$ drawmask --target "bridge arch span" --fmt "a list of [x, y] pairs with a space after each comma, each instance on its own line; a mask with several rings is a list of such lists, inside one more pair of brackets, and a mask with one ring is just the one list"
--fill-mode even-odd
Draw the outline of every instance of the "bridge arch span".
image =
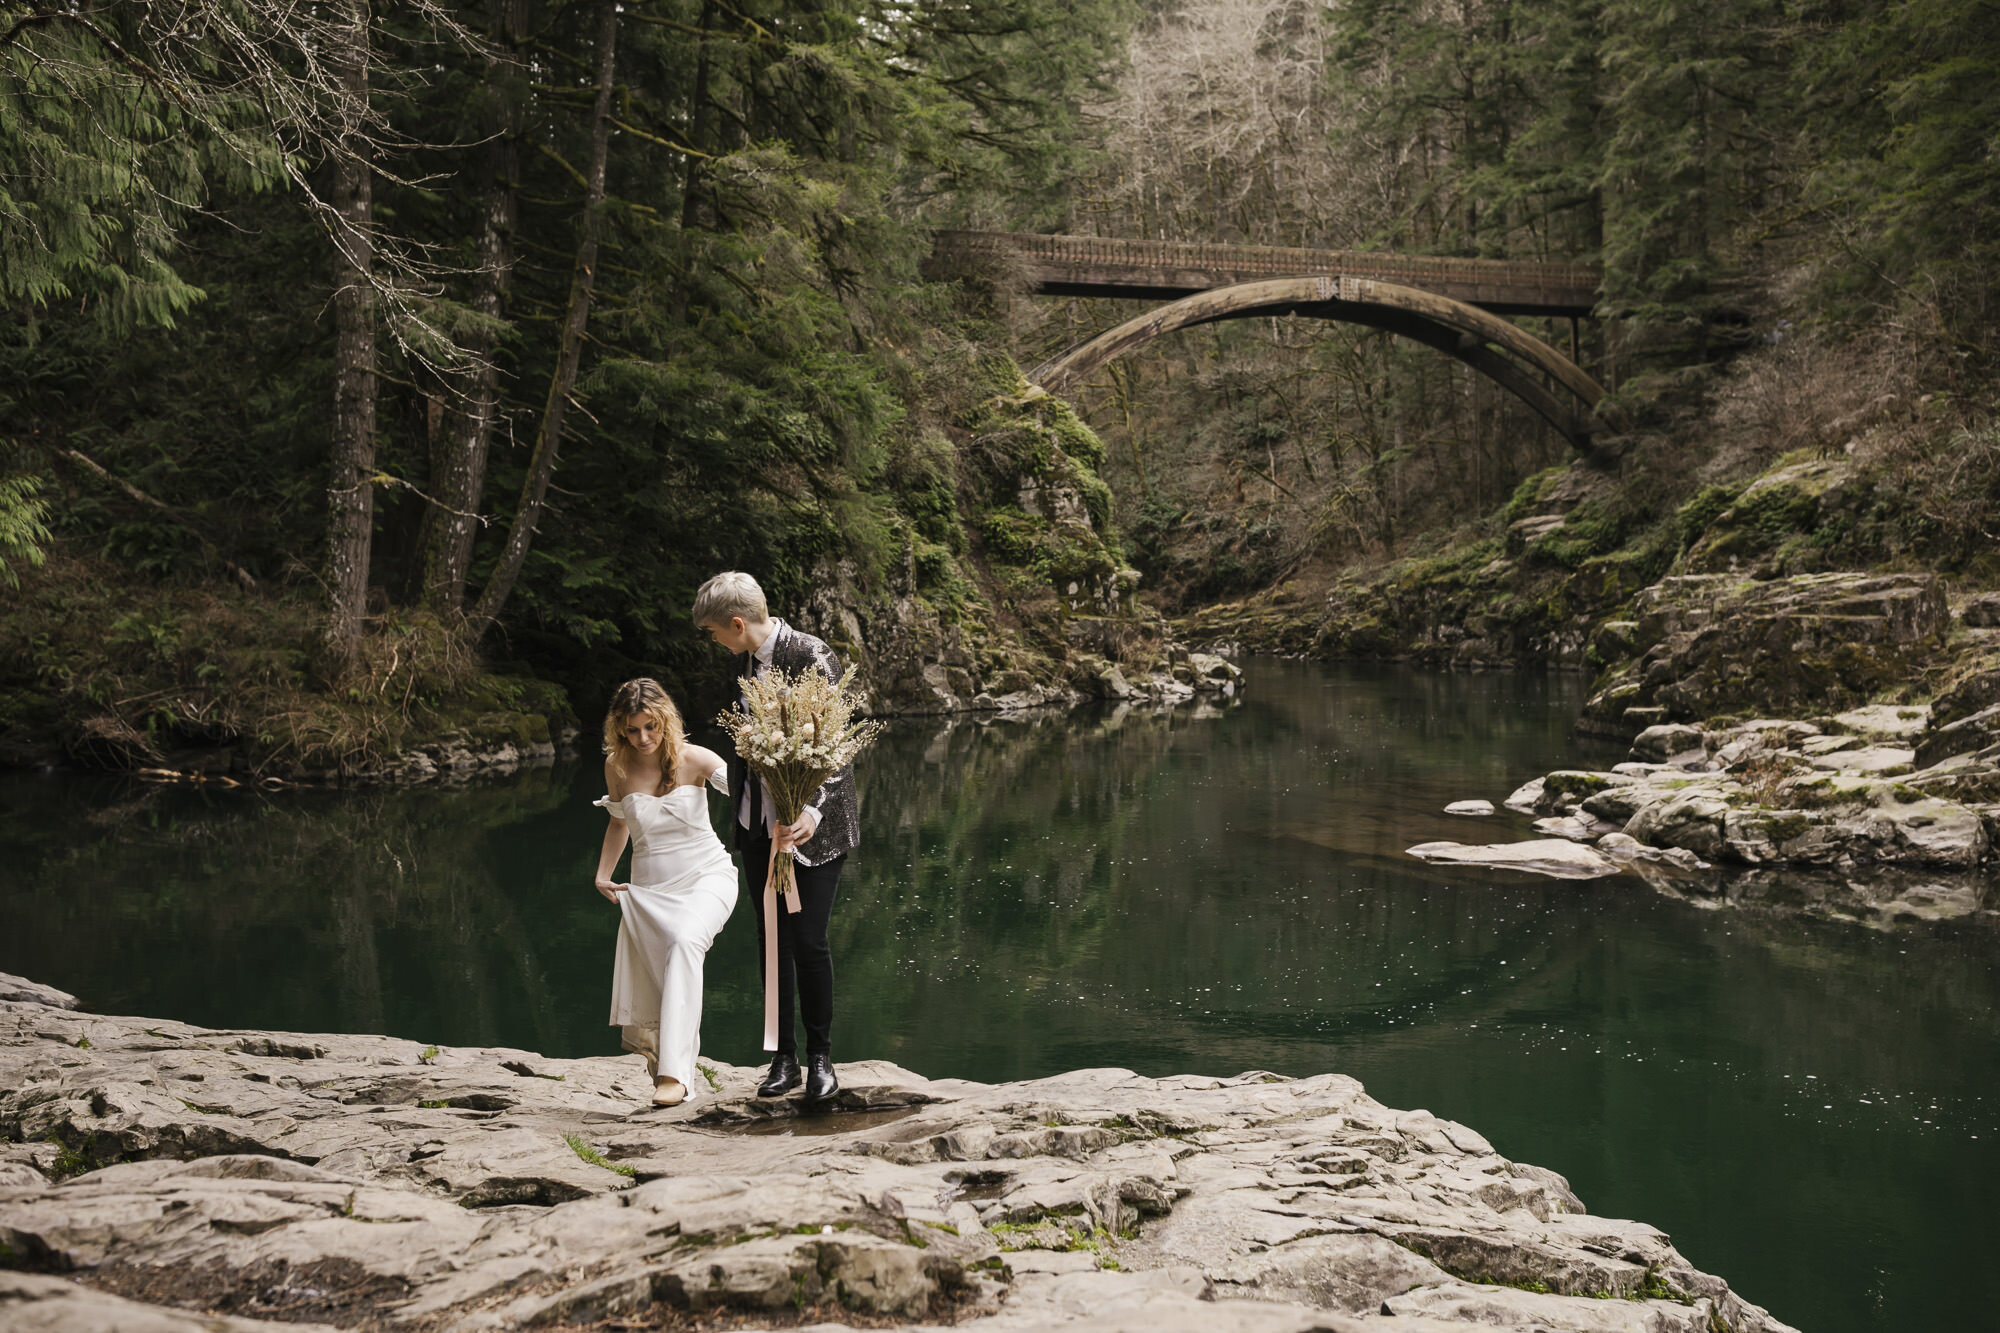
[[1090, 339], [1035, 367], [1028, 379], [1050, 392], [1062, 393], [1113, 358], [1173, 331], [1223, 320], [1293, 314], [1377, 328], [1412, 339], [1455, 357], [1495, 381], [1542, 417], [1578, 450], [1589, 450], [1592, 436], [1607, 426], [1622, 430], [1624, 422], [1609, 414], [1604, 388], [1571, 360], [1509, 321], [1457, 299], [1383, 281], [1340, 275], [1314, 275], [1238, 283], [1209, 289], [1171, 302]]

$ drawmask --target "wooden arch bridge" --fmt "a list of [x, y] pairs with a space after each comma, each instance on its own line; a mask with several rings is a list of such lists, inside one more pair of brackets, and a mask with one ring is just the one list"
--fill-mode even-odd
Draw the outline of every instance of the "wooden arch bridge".
[[[1579, 449], [1588, 449], [1593, 434], [1624, 423], [1606, 417], [1605, 389], [1576, 362], [1576, 320], [1592, 312], [1602, 273], [1589, 265], [1402, 256], [1387, 254], [974, 231], [939, 231], [924, 271], [931, 278], [983, 273], [1041, 294], [1155, 300], [1167, 303], [1067, 350], [1029, 372], [1033, 384], [1061, 393], [1112, 358], [1175, 330], [1228, 319], [1295, 314], [1374, 327], [1424, 343], [1471, 366], [1516, 396]], [[1569, 356], [1503, 317], [1512, 314], [1568, 319], [1570, 330]]]

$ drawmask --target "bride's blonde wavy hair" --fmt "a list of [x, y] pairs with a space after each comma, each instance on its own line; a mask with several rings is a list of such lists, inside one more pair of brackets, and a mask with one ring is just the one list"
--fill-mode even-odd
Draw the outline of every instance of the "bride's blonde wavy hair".
[[626, 774], [628, 761], [637, 754], [625, 737], [624, 729], [632, 714], [645, 714], [658, 724], [663, 740], [660, 757], [663, 780], [671, 786], [686, 738], [681, 714], [664, 688], [651, 678], [639, 678], [624, 683], [614, 691], [604, 722], [603, 749], [621, 780]]

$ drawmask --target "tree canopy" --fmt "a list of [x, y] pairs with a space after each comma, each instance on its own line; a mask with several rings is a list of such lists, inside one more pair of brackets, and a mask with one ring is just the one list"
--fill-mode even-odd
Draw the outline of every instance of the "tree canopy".
[[[41, 495], [50, 529], [147, 579], [220, 575], [320, 594], [336, 626], [414, 614], [459, 627], [494, 651], [674, 657], [673, 612], [708, 571], [744, 565], [789, 600], [843, 561], [864, 584], [923, 552], [942, 598], [958, 555], [931, 518], [950, 479], [937, 424], [995, 351], [1037, 355], [1130, 312], [998, 301], [917, 277], [931, 227], [959, 226], [1593, 261], [1607, 276], [1580, 354], [1631, 399], [1672, 392], [1755, 337], [1781, 286], [1799, 317], [1852, 324], [1915, 312], [1970, 365], [1989, 360], [2000, 264], [2000, 165], [1992, 152], [2000, 34], [1973, 0], [1818, 0], [1662, 8], [1629, 0], [991, 0], [431, 0], [419, 5], [191, 0], [100, 6], [3, 0], [0, 28], [0, 420], [15, 516]], [[1412, 526], [1493, 508], [1561, 446], [1439, 357], [1386, 338], [1269, 326], [1211, 329], [1150, 363], [1113, 363], [1079, 401], [1108, 435], [1137, 554], [1159, 553], [1153, 534], [1203, 518], [1183, 480], [1202, 469], [1271, 504], [1196, 581], [1213, 591], [1272, 576], [1307, 550], [1391, 549]], [[36, 526], [14, 524], [9, 569], [42, 544]]]

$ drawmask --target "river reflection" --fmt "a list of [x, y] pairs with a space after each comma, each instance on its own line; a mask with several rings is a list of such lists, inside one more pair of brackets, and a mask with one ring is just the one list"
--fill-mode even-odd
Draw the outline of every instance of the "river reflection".
[[[1583, 692], [1577, 678], [1430, 675], [1255, 661], [1237, 706], [1022, 719], [900, 720], [863, 766], [864, 837], [835, 914], [839, 1059], [884, 1056], [930, 1075], [1010, 1080], [1093, 1064], [1166, 1072], [1350, 1072], [1388, 1105], [1425, 1108], [1478, 1127], [1507, 1155], [1564, 1171], [1593, 1211], [1659, 1224], [1692, 1259], [1807, 1331], [1982, 1326], [1987, 1198], [2000, 1181], [1996, 932], [1986, 921], [1882, 933], [1773, 913], [1703, 910], [1622, 877], [1583, 884], [1420, 864], [1401, 854], [1417, 841], [1518, 838], [1526, 820], [1444, 816], [1449, 800], [1501, 796], [1545, 769], [1619, 757], [1581, 750], [1566, 734]], [[147, 788], [115, 779], [19, 779], [0, 784], [0, 967], [77, 991], [95, 1008], [224, 1026], [381, 1031], [439, 1043], [517, 1045], [568, 1056], [616, 1050], [604, 1017], [616, 914], [588, 885], [602, 823], [595, 763], [452, 791], [259, 793]], [[710, 953], [707, 1052], [736, 1064], [758, 1063], [754, 941], [746, 903]]]

